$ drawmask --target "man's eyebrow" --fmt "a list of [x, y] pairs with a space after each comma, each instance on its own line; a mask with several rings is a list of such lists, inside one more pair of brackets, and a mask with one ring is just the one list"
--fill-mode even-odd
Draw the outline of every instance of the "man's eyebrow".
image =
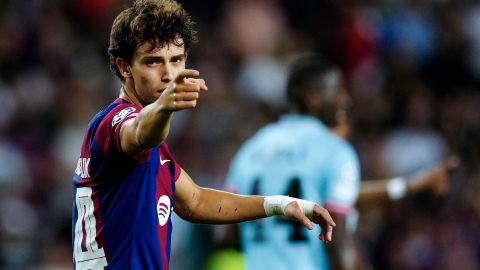
[[[165, 58], [162, 56], [144, 56], [143, 59], [143, 61], [157, 61], [162, 60], [162, 62]], [[169, 59], [174, 59], [183, 58], [187, 55], [184, 53], [179, 53], [181, 54], [174, 55], [169, 57]]]
[[161, 56], [147, 56], [143, 57], [143, 60], [146, 61], [150, 61], [154, 60], [153, 61], [163, 60], [165, 59]]

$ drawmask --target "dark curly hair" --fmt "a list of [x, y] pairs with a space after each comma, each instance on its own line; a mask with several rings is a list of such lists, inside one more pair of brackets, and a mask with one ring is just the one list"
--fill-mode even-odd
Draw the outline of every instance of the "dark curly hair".
[[155, 47], [160, 47], [173, 41], [177, 45], [181, 45], [179, 38], [183, 39], [183, 44], [187, 53], [192, 43], [197, 42], [196, 32], [193, 28], [194, 23], [191, 19], [190, 15], [185, 11], [179, 3], [171, 0], [136, 0], [133, 6], [122, 11], [115, 19], [112, 26], [110, 36], [110, 42], [108, 50], [110, 58], [110, 68], [113, 73], [123, 81], [124, 79], [121, 75], [116, 64], [116, 59], [120, 57], [131, 63], [134, 51], [145, 42], [149, 42]]

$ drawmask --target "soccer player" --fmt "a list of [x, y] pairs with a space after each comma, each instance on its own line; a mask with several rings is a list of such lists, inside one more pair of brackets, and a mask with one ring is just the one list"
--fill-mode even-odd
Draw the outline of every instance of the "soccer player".
[[358, 196], [360, 184], [360, 171], [358, 158], [352, 146], [345, 140], [333, 134], [329, 128], [336, 125], [345, 106], [346, 92], [340, 71], [318, 56], [308, 56], [297, 60], [291, 71], [287, 85], [287, 94], [291, 110], [289, 114], [282, 116], [278, 122], [267, 125], [261, 129], [243, 145], [232, 162], [228, 178], [228, 185], [238, 192], [244, 194], [259, 194], [263, 195], [286, 194], [295, 197], [308, 198], [320, 203], [329, 210], [337, 225], [335, 231], [335, 241], [327, 246], [316, 240], [297, 224], [285, 220], [277, 219], [259, 220], [240, 224], [241, 245], [245, 254], [246, 269], [300, 269], [304, 270], [315, 269], [341, 269], [354, 269], [354, 252], [349, 252], [352, 235], [348, 233], [346, 225], [347, 217], [352, 211]]
[[139, 0], [119, 14], [114, 21], [111, 29], [109, 52], [112, 71], [122, 80], [122, 87], [118, 98], [95, 115], [88, 125], [73, 181], [74, 193], [72, 226], [73, 248], [73, 262], [76, 270], [95, 269], [168, 269], [171, 233], [172, 229], [170, 216], [172, 210], [187, 221], [205, 223], [232, 223], [262, 218], [275, 215], [282, 215], [312, 230], [312, 221], [322, 227], [319, 237], [322, 242], [330, 242], [335, 224], [326, 210], [315, 203], [284, 196], [243, 196], [197, 186], [171, 154], [165, 141], [174, 111], [195, 108], [201, 91], [208, 90], [205, 81], [199, 78], [199, 71], [185, 68], [188, 51], [195, 38], [192, 19], [177, 2], [165, 0]]

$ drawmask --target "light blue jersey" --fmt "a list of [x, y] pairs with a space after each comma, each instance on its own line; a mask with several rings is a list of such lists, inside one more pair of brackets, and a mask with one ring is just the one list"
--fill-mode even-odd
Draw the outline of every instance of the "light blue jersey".
[[[359, 163], [356, 153], [347, 142], [331, 133], [327, 127], [314, 117], [301, 115], [286, 115], [281, 118], [279, 122], [266, 126], [244, 144], [232, 162], [227, 183], [241, 194], [279, 195], [283, 194], [316, 202], [327, 208], [329, 211], [345, 215], [352, 209], [358, 195], [360, 182], [359, 177]], [[241, 223], [240, 228], [242, 245], [248, 270], [267, 269], [267, 270], [296, 269], [308, 270], [329, 269], [323, 243], [317, 237], [321, 229], [316, 225], [313, 232], [306, 229], [299, 223], [290, 221], [282, 217], [274, 217], [255, 221]]]

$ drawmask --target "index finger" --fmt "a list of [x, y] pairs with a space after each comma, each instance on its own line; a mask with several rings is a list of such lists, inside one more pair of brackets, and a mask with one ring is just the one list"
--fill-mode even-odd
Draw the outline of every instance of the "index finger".
[[176, 83], [180, 83], [183, 82], [184, 79], [190, 77], [197, 77], [200, 75], [199, 71], [192, 69], [187, 69], [180, 71], [177, 75], [177, 76], [175, 80]]
[[328, 210], [317, 205], [314, 206], [314, 211], [316, 215], [316, 223], [319, 223], [322, 227], [325, 226], [330, 226], [335, 227], [336, 225], [328, 211]]

